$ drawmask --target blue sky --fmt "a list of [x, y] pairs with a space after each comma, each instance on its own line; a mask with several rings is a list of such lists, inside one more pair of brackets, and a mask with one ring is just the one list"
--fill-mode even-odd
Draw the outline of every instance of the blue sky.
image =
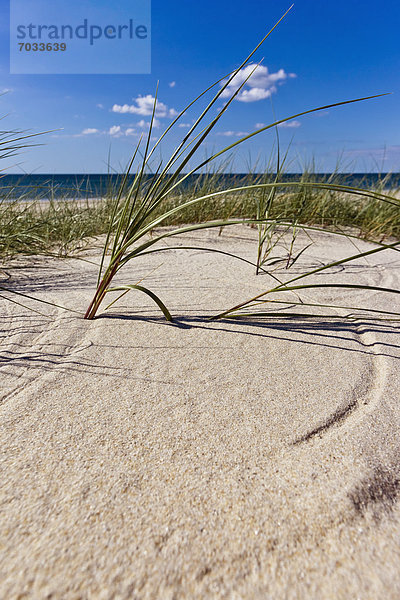
[[[152, 54], [151, 75], [9, 75], [9, 0], [0, 0], [2, 20], [0, 26], [0, 91], [6, 92], [0, 99], [3, 130], [54, 131], [41, 138], [42, 146], [27, 150], [2, 165], [13, 173], [106, 173], [109, 151], [112, 168], [121, 171], [127, 164], [141, 133], [146, 131], [150, 106], [159, 80], [159, 102], [155, 135], [160, 135], [176, 113], [208, 85], [237, 67], [290, 5], [290, 0], [201, 0], [152, 0], [151, 46]], [[288, 171], [298, 171], [313, 159], [318, 171], [332, 171], [340, 157], [341, 171], [400, 171], [400, 47], [398, 41], [400, 5], [397, 1], [347, 0], [297, 0], [292, 10], [259, 50], [252, 62], [263, 60], [262, 65], [223, 117], [200, 152], [198, 159], [237, 140], [239, 136], [273, 120], [272, 104], [278, 119], [318, 106], [369, 95], [391, 92], [390, 96], [320, 112], [292, 121], [290, 127], [279, 127], [281, 148], [289, 147]], [[264, 132], [236, 149], [233, 166], [234, 171], [245, 171], [249, 163], [263, 166], [272, 157], [274, 132]], [[162, 146], [162, 156], [166, 159], [187, 128], [176, 126]], [[182, 118], [181, 125], [190, 125], [200, 109], [191, 109]], [[117, 3], [125, 15], [129, 0]], [[227, 99], [220, 99], [219, 109]], [[89, 11], [92, 2], [85, 0]]]

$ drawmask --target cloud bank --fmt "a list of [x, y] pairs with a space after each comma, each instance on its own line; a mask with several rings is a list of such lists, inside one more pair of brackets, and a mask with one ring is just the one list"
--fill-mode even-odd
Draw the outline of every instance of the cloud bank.
[[[143, 116], [152, 116], [155, 99], [150, 93], [144, 96], [139, 96], [133, 100], [134, 104], [123, 104], [125, 105], [114, 104], [111, 110], [115, 113], [124, 114], [135, 114]], [[164, 103], [158, 100], [157, 99], [155, 116], [158, 118], [163, 118], [167, 117], [172, 118], [178, 114], [174, 108], [170, 108]]]
[[[262, 65], [258, 65], [251, 63], [240, 70], [234, 77], [225, 90], [221, 93], [221, 98], [230, 98], [246, 80], [245, 85], [235, 98], [235, 100], [246, 103], [259, 101], [267, 98], [277, 91], [277, 85], [284, 83], [287, 79], [297, 77], [294, 73], [287, 74], [283, 68], [274, 73], [270, 73], [267, 67]], [[225, 85], [228, 80], [224, 80], [221, 85]]]

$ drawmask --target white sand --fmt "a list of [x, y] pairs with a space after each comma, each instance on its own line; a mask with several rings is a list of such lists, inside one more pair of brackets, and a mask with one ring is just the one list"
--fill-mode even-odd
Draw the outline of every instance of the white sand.
[[[252, 267], [219, 254], [171, 251], [141, 259], [122, 270], [120, 280], [133, 284], [155, 267], [164, 263], [141, 283], [160, 295], [177, 320], [169, 325], [149, 297], [133, 291], [106, 314], [91, 322], [50, 307], [35, 306], [53, 318], [45, 318], [0, 299], [2, 326], [0, 417], [2, 457], [1, 492], [0, 598], [9, 599], [231, 599], [398, 599], [400, 595], [400, 369], [397, 324], [360, 319], [353, 323], [338, 319], [277, 318], [213, 322], [205, 318], [269, 287], [269, 275], [255, 276]], [[38, 260], [33, 270], [31, 259], [14, 272], [15, 289], [84, 311], [95, 289], [95, 266], [79, 261]], [[399, 287], [400, 254], [391, 250], [336, 269], [335, 281]], [[255, 260], [255, 230], [240, 227], [186, 236], [185, 243], [211, 246]], [[323, 289], [303, 294], [306, 299], [400, 311], [400, 302], [395, 295]], [[355, 250], [348, 241], [321, 234], [288, 275]], [[313, 281], [328, 281], [327, 275], [317, 275]]]

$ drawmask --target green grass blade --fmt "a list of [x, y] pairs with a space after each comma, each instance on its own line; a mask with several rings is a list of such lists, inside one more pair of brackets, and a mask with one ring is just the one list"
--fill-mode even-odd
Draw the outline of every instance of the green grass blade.
[[[244, 258], [229, 252], [207, 247], [185, 246], [171, 246], [140, 252], [140, 256], [143, 256], [149, 254], [157, 253], [165, 251], [176, 250], [199, 250], [203, 252], [211, 252], [231, 257], [241, 261], [254, 267], [255, 263]], [[269, 272], [263, 269], [264, 274]]]
[[331, 108], [368, 100], [385, 96], [390, 95], [390, 93], [384, 93], [345, 101], [344, 101], [322, 106], [295, 114], [275, 122], [259, 129], [243, 137], [216, 153], [207, 160], [197, 166], [196, 170], [201, 169], [208, 162], [215, 159], [234, 148], [245, 141], [261, 133], [293, 119], [322, 110], [326, 110]]
[[[240, 70], [247, 64], [257, 51], [290, 11], [294, 7], [293, 3], [285, 12], [282, 16], [268, 32], [236, 70], [233, 71], [231, 75], [219, 91], [214, 97], [196, 120], [194, 124], [187, 133], [167, 164], [165, 169], [163, 172], [163, 176], [167, 172], [179, 152], [196, 128], [210, 110], [215, 104], [225, 90]], [[183, 169], [179, 169], [178, 173], [182, 170]]]
[[164, 304], [156, 294], [150, 290], [142, 286], [138, 285], [123, 285], [115, 287], [107, 289], [108, 292], [123, 291], [127, 292], [127, 291], [135, 289], [141, 291], [149, 296], [159, 307], [163, 313], [167, 321], [173, 322], [172, 317], [167, 308]]
[[[278, 300], [274, 300], [270, 298], [265, 300], [261, 300], [260, 304], [268, 303], [279, 304], [286, 306], [291, 306], [296, 305], [305, 307], [306, 306], [322, 308], [328, 308], [342, 310], [346, 310], [371, 312], [379, 314], [398, 316], [398, 312], [379, 310], [366, 307], [356, 307], [344, 305], [328, 304], [320, 303], [316, 303], [300, 301], [299, 302], [291, 300], [290, 301]], [[243, 315], [251, 316], [260, 315], [267, 315], [269, 312], [257, 313], [259, 312], [251, 313], [243, 313], [241, 312], [238, 314]], [[284, 307], [280, 312], [284, 315], [286, 313]], [[276, 315], [278, 311], [272, 311]]]
[[259, 294], [248, 300], [233, 307], [214, 317], [216, 319], [222, 318], [230, 313], [235, 312], [247, 306], [248, 304], [260, 299], [268, 294], [279, 291], [289, 290], [292, 283], [309, 276], [323, 271], [327, 269], [353, 261], [357, 259], [365, 257], [400, 245], [400, 242], [396, 242], [382, 247], [375, 248], [368, 251], [364, 252], [336, 261], [330, 263], [317, 268], [293, 278], [283, 284]]

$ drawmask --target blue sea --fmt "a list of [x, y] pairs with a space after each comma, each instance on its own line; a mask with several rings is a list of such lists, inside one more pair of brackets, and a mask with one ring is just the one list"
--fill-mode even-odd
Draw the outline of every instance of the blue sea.
[[[124, 175], [114, 174], [58, 174], [54, 175], [46, 174], [21, 175], [15, 174], [2, 174], [0, 178], [0, 199], [37, 199], [41, 200], [66, 198], [71, 199], [99, 198], [117, 189]], [[383, 180], [385, 190], [396, 189], [400, 188], [400, 173], [385, 174], [371, 173], [344, 173], [339, 175], [340, 184], [355, 187], [362, 187], [368, 189], [376, 188]], [[249, 184], [256, 175], [227, 173], [218, 175], [218, 182], [221, 186], [230, 187]], [[201, 184], [201, 179], [207, 176], [192, 174], [184, 183], [185, 188]], [[300, 180], [301, 174], [291, 173], [281, 175], [280, 180], [287, 183]], [[330, 173], [321, 173], [313, 175], [313, 180], [322, 181], [327, 181]], [[338, 175], [334, 175], [336, 183]], [[132, 175], [129, 181], [134, 181]]]

